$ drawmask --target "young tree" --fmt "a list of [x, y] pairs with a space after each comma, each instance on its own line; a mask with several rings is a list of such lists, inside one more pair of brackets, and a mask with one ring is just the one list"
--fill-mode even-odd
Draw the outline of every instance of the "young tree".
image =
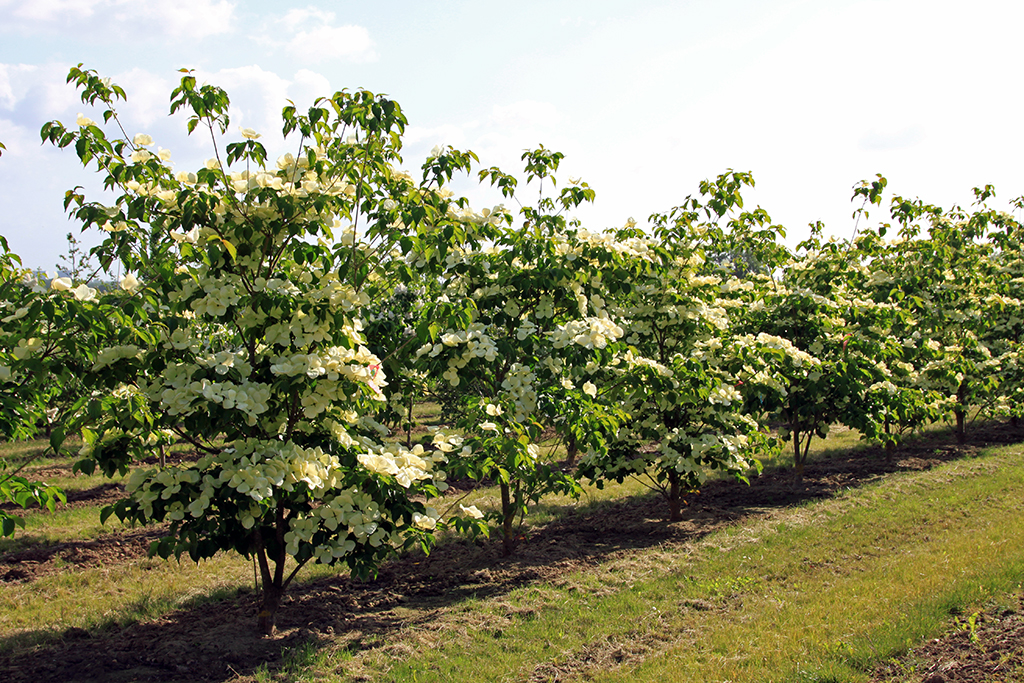
[[359, 574], [371, 574], [394, 549], [430, 542], [439, 514], [424, 501], [444, 488], [446, 453], [460, 448], [460, 437], [435, 434], [432, 449], [382, 442], [383, 428], [372, 418], [385, 403], [382, 359], [366, 347], [362, 318], [382, 274], [405, 255], [431, 253], [476, 237], [454, 215], [460, 206], [439, 190], [469, 158], [453, 151], [427, 163], [422, 183], [395, 169], [406, 119], [395, 102], [365, 91], [338, 92], [301, 113], [293, 106], [284, 107], [282, 132], [294, 149], [271, 162], [257, 132], [246, 128], [221, 146], [230, 129], [228, 95], [186, 73], [171, 96], [171, 112], [188, 112], [187, 131], [209, 134], [213, 156], [196, 172], [173, 171], [167, 150], [154, 151], [151, 136], [127, 133], [113, 105], [124, 90], [91, 72], [77, 67], [69, 72], [85, 103], [98, 105], [113, 134], [82, 115], [72, 130], [55, 121], [43, 126], [42, 137], [62, 148], [73, 147], [85, 166], [94, 166], [117, 197], [110, 205], [87, 200], [79, 191], [69, 192], [66, 203], [84, 226], [105, 229], [108, 237], [95, 252], [105, 268], [119, 260], [127, 272], [140, 274], [132, 303], [122, 308], [149, 341], [102, 347], [90, 371], [97, 391], [70, 428], [85, 428], [89, 449], [80, 468], [123, 472], [146, 451], [147, 435], [166, 428], [201, 453], [197, 462], [159, 469], [136, 468], [127, 485], [130, 497], [103, 512], [133, 522], [171, 521], [170, 534], [151, 549], [163, 557], [186, 554], [197, 561], [227, 549], [256, 559], [263, 582], [259, 629], [272, 634], [281, 597], [298, 570], [308, 562], [346, 564]]
[[[603, 447], [602, 436], [616, 424], [616, 411], [595, 401], [598, 389], [590, 377], [613, 360], [622, 331], [603, 305], [607, 290], [628, 285], [629, 272], [623, 267], [623, 245], [581, 229], [564, 214], [594, 196], [586, 183], [572, 182], [551, 198], [543, 195], [545, 185], [555, 187], [554, 174], [563, 155], [542, 148], [524, 153], [526, 183], [541, 185], [538, 205], [521, 205], [522, 225], [513, 225], [511, 216], [497, 207], [486, 219], [499, 229], [485, 248], [450, 251], [441, 302], [432, 308], [463, 312], [448, 327], [431, 329], [417, 353], [422, 367], [432, 379], [468, 389], [460, 395], [462, 426], [472, 445], [473, 456], [454, 461], [451, 469], [462, 475], [496, 480], [501, 492], [501, 510], [492, 516], [502, 530], [504, 554], [512, 553], [517, 535], [516, 523], [541, 496], [552, 492], [579, 494], [577, 478], [541, 456], [536, 443], [544, 427], [553, 428], [570, 450]], [[481, 171], [481, 177], [499, 186], [507, 198], [516, 200], [517, 179], [494, 168]]]
[[[122, 307], [127, 292], [119, 290], [105, 295], [83, 283], [75, 287], [69, 278], [53, 278], [48, 285], [27, 269], [21, 267], [20, 259], [9, 250], [6, 240], [0, 236], [0, 350], [0, 437], [7, 439], [35, 438], [41, 428], [49, 428], [51, 422], [61, 422], [67, 414], [81, 409], [88, 398], [81, 392], [65, 395], [66, 400], [53, 402], [53, 397], [63, 392], [63, 387], [81, 387], [79, 379], [88, 374], [96, 359], [95, 349], [110, 344], [139, 342], [140, 336]], [[63, 493], [56, 488], [21, 477], [17, 469], [0, 474], [0, 498], [21, 505], [36, 504], [53, 510], [56, 503], [65, 501]], [[15, 515], [0, 510], [1, 535], [10, 535], [23, 521]], [[8, 470], [5, 462], [0, 471]]]

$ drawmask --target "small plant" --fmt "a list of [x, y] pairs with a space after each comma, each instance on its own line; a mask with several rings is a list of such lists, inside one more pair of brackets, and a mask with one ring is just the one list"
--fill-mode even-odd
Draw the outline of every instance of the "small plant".
[[977, 644], [981, 641], [978, 632], [978, 624], [980, 611], [975, 611], [963, 621], [959, 618], [955, 618], [954, 623], [959, 632], [967, 633], [969, 639], [972, 644]]

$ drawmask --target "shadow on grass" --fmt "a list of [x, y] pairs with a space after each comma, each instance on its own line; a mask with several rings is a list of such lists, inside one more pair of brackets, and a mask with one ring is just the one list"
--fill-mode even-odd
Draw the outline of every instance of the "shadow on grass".
[[666, 524], [667, 505], [656, 493], [547, 510], [557, 519], [526, 534], [513, 557], [502, 559], [500, 539], [481, 540], [451, 539], [427, 555], [411, 553], [386, 564], [375, 579], [364, 581], [338, 574], [293, 586], [279, 613], [278, 636], [261, 638], [255, 628], [258, 594], [245, 589], [213, 601], [208, 595], [181, 609], [145, 622], [114, 625], [90, 633], [79, 629], [49, 634], [27, 634], [45, 642], [25, 651], [26, 634], [0, 639], [0, 669], [7, 671], [7, 681], [149, 680], [160, 681], [221, 681], [269, 677], [294, 665], [296, 652], [307, 658], [325, 648], [354, 654], [390, 643], [401, 630], [434, 622], [440, 613], [468, 600], [500, 597], [519, 587], [549, 581], [646, 548], [692, 543], [726, 526], [784, 507], [826, 498], [897, 471], [926, 469], [957, 458], [972, 457], [984, 446], [1020, 442], [1024, 430], [993, 424], [977, 429], [971, 442], [957, 447], [942, 431], [913, 438], [888, 462], [878, 448], [863, 447], [830, 454], [808, 463], [802, 482], [796, 485], [788, 469], [770, 467], [748, 486], [728, 481], [713, 481], [691, 497], [682, 522]]

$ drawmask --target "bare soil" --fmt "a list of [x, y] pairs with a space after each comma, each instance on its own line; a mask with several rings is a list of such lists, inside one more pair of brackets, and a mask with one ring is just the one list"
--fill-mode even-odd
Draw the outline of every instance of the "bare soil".
[[[261, 638], [255, 628], [258, 594], [243, 588], [236, 597], [182, 609], [156, 620], [93, 632], [73, 628], [28, 651], [16, 647], [14, 638], [0, 638], [0, 678], [8, 682], [133, 681], [250, 681], [258, 667], [279, 668], [291, 650], [305, 646], [340, 645], [355, 654], [382, 649], [408, 626], [430, 627], [468, 596], [497, 598], [524, 584], [558, 583], [561, 577], [646, 548], [689, 544], [721, 528], [778, 508], [833, 496], [840, 491], [899, 471], [927, 469], [956, 458], [972, 457], [981, 447], [1024, 441], [1024, 430], [994, 423], [975, 432], [969, 444], [958, 447], [939, 437], [921, 439], [901, 449], [889, 463], [878, 449], [866, 448], [807, 464], [802, 482], [796, 486], [788, 469], [767, 471], [748, 486], [717, 480], [690, 497], [681, 522], [666, 524], [667, 502], [653, 494], [587, 508], [567, 506], [557, 521], [529, 531], [512, 558], [501, 558], [501, 540], [452, 540], [427, 555], [409, 554], [386, 564], [374, 580], [362, 581], [342, 574], [294, 586], [286, 597], [278, 616], [278, 634]], [[160, 535], [160, 529], [135, 529], [84, 542], [27, 550], [0, 556], [0, 582], [25, 582], [73, 566], [124, 562], [143, 556], [150, 541]], [[911, 652], [920, 675], [893, 679], [900, 671], [878, 669], [876, 681], [978, 682], [996, 680], [967, 664], [978, 644], [965, 649], [960, 632]], [[1024, 647], [1024, 626], [1018, 609], [1011, 614], [984, 615], [976, 631], [992, 651], [1019, 660]], [[610, 643], [606, 651], [534, 673], [545, 680], [570, 680], [604, 662], [613, 667], [643, 656], [648, 647]]]
[[945, 636], [928, 641], [897, 660], [885, 663], [877, 668], [872, 679], [875, 683], [968, 683], [1024, 680], [1024, 593], [1016, 595], [1016, 604], [1009, 607], [992, 607], [974, 614], [957, 617], [951, 630]]

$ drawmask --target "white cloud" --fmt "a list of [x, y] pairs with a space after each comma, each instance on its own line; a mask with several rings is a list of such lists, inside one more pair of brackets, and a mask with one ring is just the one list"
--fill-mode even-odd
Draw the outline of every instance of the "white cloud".
[[132, 11], [149, 18], [155, 29], [173, 37], [187, 37], [193, 40], [230, 32], [233, 24], [235, 4], [226, 0], [151, 0], [147, 1], [131, 0]]
[[15, 0], [1, 3], [0, 7], [15, 5], [17, 8], [14, 12], [14, 16], [20, 19], [43, 22], [72, 18], [79, 19], [91, 16], [96, 5], [103, 3], [106, 0], [36, 0], [32, 2], [19, 2]]
[[288, 90], [288, 96], [300, 109], [311, 105], [318, 97], [330, 97], [335, 93], [328, 78], [321, 74], [307, 69], [299, 69], [293, 77], [293, 81]]
[[117, 103], [117, 109], [125, 113], [124, 119], [132, 121], [132, 125], [150, 127], [166, 120], [169, 113], [169, 93], [177, 84], [146, 70], [136, 68], [124, 73], [116, 75], [111, 79], [126, 91], [128, 98], [126, 103]]
[[337, 27], [329, 26], [320, 26], [296, 33], [288, 44], [288, 51], [296, 58], [306, 62], [319, 62], [336, 59], [358, 62], [368, 62], [377, 60], [377, 55], [374, 49], [375, 44], [371, 38], [367, 29], [360, 26], [346, 25]]
[[275, 136], [273, 131], [279, 131], [281, 127], [280, 113], [289, 98], [290, 80], [254, 64], [247, 66], [210, 72], [198, 70], [194, 74], [199, 82], [208, 82], [224, 89], [230, 97], [231, 103], [230, 112], [232, 129], [236, 135], [238, 125], [254, 128], [269, 139], [260, 140], [272, 149], [280, 139], [280, 132]]
[[303, 9], [295, 8], [288, 11], [280, 21], [288, 32], [293, 33], [298, 31], [303, 27], [309, 25], [314, 25], [333, 24], [336, 14], [333, 12], [321, 10], [312, 6]]
[[15, 8], [10, 17], [0, 29], [15, 30], [29, 34], [71, 28], [84, 34], [102, 29], [102, 35], [112, 34], [129, 38], [135, 36], [148, 41], [155, 37], [200, 39], [233, 31], [235, 3], [225, 0], [31, 0], [0, 0], [0, 9]]
[[65, 83], [68, 66], [53, 64], [44, 65], [12, 64], [0, 64], [0, 115], [14, 124], [37, 131], [43, 122], [62, 116], [69, 109], [75, 106], [78, 98], [73, 88]]
[[305, 63], [318, 63], [338, 60], [359, 63], [376, 61], [378, 56], [375, 50], [375, 43], [371, 38], [367, 28], [353, 24], [335, 25], [337, 17], [334, 12], [320, 9], [314, 6], [290, 9], [286, 14], [271, 19], [265, 24], [261, 33], [253, 38], [256, 42], [272, 48], [282, 48], [296, 59]]

